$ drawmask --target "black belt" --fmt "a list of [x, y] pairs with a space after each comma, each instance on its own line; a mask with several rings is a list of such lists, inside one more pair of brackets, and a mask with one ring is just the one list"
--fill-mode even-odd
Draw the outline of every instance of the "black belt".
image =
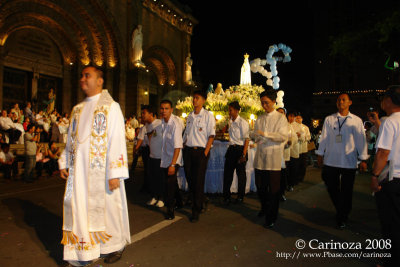
[[228, 146], [233, 147], [243, 148], [245, 146], [243, 145], [231, 144]]
[[190, 149], [194, 149], [195, 150], [200, 149], [198, 150], [204, 149], [202, 150], [206, 149], [204, 147], [200, 147], [194, 146], [195, 147], [185, 146], [185, 148]]

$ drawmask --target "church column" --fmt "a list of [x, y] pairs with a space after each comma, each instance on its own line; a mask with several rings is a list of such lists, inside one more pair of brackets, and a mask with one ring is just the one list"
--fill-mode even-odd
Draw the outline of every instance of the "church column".
[[39, 99], [37, 99], [38, 87], [38, 83], [40, 75], [38, 70], [37, 67], [33, 67], [33, 74], [31, 84], [31, 90], [32, 100], [36, 101], [38, 104]]
[[79, 61], [77, 68], [77, 80], [76, 84], [77, 96], [77, 102], [75, 103], [78, 103], [84, 100], [85, 99], [85, 95], [83, 91], [81, 89], [80, 84], [80, 80], [82, 73], [82, 71], [85, 66], [83, 66]]
[[0, 46], [0, 110], [4, 109], [3, 108], [3, 84], [4, 66], [4, 57], [3, 53], [4, 49], [4, 46]]
[[127, 116], [127, 105], [129, 105], [129, 103], [127, 103], [126, 96], [128, 92], [128, 89], [126, 85], [127, 79], [127, 70], [123, 67], [121, 66], [119, 73], [120, 76], [119, 81], [119, 89], [118, 94], [119, 92], [119, 97], [118, 101], [120, 105], [122, 111], [125, 116], [126, 118]]
[[63, 70], [63, 77], [62, 90], [63, 94], [62, 99], [62, 111], [65, 112], [70, 113], [70, 112], [72, 108], [71, 97], [71, 93], [74, 88], [72, 88], [72, 77], [71, 73], [73, 66], [72, 66], [68, 64], [64, 63]]
[[114, 73], [113, 68], [108, 67], [106, 68], [105, 79], [106, 83], [103, 85], [104, 89], [107, 89], [111, 96], [112, 94], [113, 96], [113, 75]]

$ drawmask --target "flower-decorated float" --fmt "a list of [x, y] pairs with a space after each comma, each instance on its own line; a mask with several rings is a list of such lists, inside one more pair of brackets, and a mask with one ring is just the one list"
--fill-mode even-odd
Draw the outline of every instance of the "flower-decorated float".
[[[277, 91], [279, 88], [279, 79], [276, 64], [278, 61], [289, 62], [291, 49], [284, 44], [270, 46], [266, 58], [262, 60], [258, 58], [249, 62], [247, 53], [244, 57], [244, 62], [241, 71], [240, 85], [234, 85], [225, 90], [219, 82], [215, 90], [211, 84], [207, 91], [207, 99], [205, 104], [205, 108], [213, 113], [216, 120], [217, 136], [214, 142], [210, 152], [205, 182], [205, 193], [222, 193], [223, 189], [223, 177], [225, 156], [229, 143], [220, 140], [227, 140], [229, 137], [227, 133], [223, 133], [222, 129], [229, 123], [228, 104], [234, 101], [238, 101], [241, 107], [239, 115], [248, 120], [251, 128], [254, 128], [255, 121], [260, 114], [265, 113], [261, 105], [259, 94], [264, 91], [264, 86], [251, 85], [251, 72], [261, 74], [267, 78], [266, 85], [271, 87]], [[253, 161], [255, 154], [255, 148], [250, 147], [248, 151], [248, 160], [246, 166], [246, 174], [247, 178], [245, 192], [256, 191], [253, 165]], [[177, 102], [176, 109], [180, 111], [182, 117], [185, 121], [189, 113], [193, 111], [193, 98], [190, 96]], [[178, 175], [178, 182], [181, 189], [186, 190], [188, 189], [183, 168], [180, 168]], [[283, 100], [284, 92], [280, 89], [277, 93], [276, 108], [280, 107], [284, 107]], [[236, 174], [231, 187], [231, 192], [237, 192], [237, 180]], [[280, 49], [285, 57], [273, 57], [274, 53], [279, 51]], [[271, 66], [269, 72], [263, 67], [267, 65]]]
[[[261, 74], [267, 78], [266, 85], [271, 86], [277, 91], [279, 88], [279, 79], [276, 65], [278, 61], [288, 62], [291, 60], [290, 56], [291, 48], [283, 44], [270, 46], [266, 58], [262, 60], [258, 58], [249, 63], [248, 54], [244, 54], [244, 62], [241, 69], [241, 80], [240, 85], [234, 85], [224, 90], [220, 82], [214, 90], [211, 83], [207, 91], [207, 99], [205, 104], [205, 108], [213, 113], [216, 120], [217, 139], [225, 139], [228, 137], [223, 135], [222, 130], [229, 122], [228, 108], [228, 104], [234, 101], [238, 101], [241, 107], [240, 116], [248, 120], [251, 128], [254, 128], [254, 123], [258, 116], [264, 112], [258, 95], [265, 90], [263, 86], [255, 85], [251, 85], [251, 72]], [[193, 109], [192, 95], [182, 100], [178, 100], [176, 107], [181, 112], [181, 116], [184, 120]], [[283, 100], [284, 92], [279, 90], [276, 103], [276, 107], [284, 107]], [[273, 57], [273, 54], [279, 51], [280, 49], [285, 57]], [[263, 67], [270, 64], [270, 72]]]

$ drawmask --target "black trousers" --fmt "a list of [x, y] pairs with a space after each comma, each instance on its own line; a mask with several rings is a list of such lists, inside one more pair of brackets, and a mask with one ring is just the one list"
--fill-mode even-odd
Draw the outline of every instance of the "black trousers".
[[2, 164], [0, 167], [4, 174], [4, 178], [7, 179], [11, 179], [12, 176], [16, 177], [18, 174], [18, 163], [19, 162], [15, 161], [11, 164]]
[[299, 159], [299, 168], [297, 180], [298, 183], [304, 181], [305, 173], [306, 175], [307, 161], [307, 153], [301, 153]]
[[16, 129], [11, 128], [7, 130], [5, 130], [6, 134], [7, 132], [9, 136], [9, 143], [11, 144], [15, 144], [18, 140], [20, 137], [22, 133], [22, 132]]
[[255, 169], [255, 183], [257, 188], [257, 192], [261, 203], [261, 207], [262, 211], [266, 214], [266, 222], [267, 224], [271, 223], [275, 223], [277, 219], [279, 206], [280, 190], [280, 183], [281, 171], [272, 171]]
[[379, 218], [380, 219], [382, 235], [383, 239], [390, 239], [392, 247], [389, 251], [385, 249], [385, 252], [390, 252], [392, 257], [388, 259], [384, 266], [400, 266], [400, 227], [399, 229], [400, 221], [400, 178], [395, 178], [391, 181], [382, 184], [382, 189], [375, 194]]
[[163, 175], [165, 178], [165, 201], [168, 211], [173, 211], [175, 205], [179, 205], [182, 206], [182, 196], [181, 196], [177, 180], [177, 173], [179, 169], [179, 165], [176, 165], [174, 174], [172, 175], [168, 175], [168, 168], [162, 168]]
[[288, 171], [288, 176], [287, 183], [290, 188], [290, 186], [292, 187], [296, 185], [297, 184], [299, 169], [299, 158], [296, 158], [290, 157], [290, 160], [288, 166], [287, 165]]
[[327, 190], [334, 205], [337, 213], [336, 217], [338, 223], [346, 222], [349, 214], [352, 208], [352, 198], [356, 169], [350, 169], [333, 167], [324, 165], [322, 171], [322, 178], [327, 186]]
[[153, 158], [150, 157], [148, 161], [149, 172], [148, 179], [148, 188], [152, 197], [156, 198], [157, 199], [164, 199], [164, 193], [165, 183], [164, 172], [160, 166], [161, 164], [161, 159], [157, 159]]
[[192, 197], [192, 211], [194, 215], [198, 215], [201, 211], [204, 200], [204, 187], [206, 170], [209, 157], [209, 153], [206, 158], [204, 153], [205, 149], [203, 148], [198, 148], [186, 147], [183, 149], [184, 169], [186, 178]]
[[150, 152], [149, 146], [146, 145], [139, 148], [139, 152], [135, 155], [134, 156], [131, 167], [131, 172], [133, 175], [136, 168], [139, 155], [140, 157], [141, 155], [144, 168], [144, 174], [143, 189], [146, 189], [144, 190], [149, 191], [149, 182], [148, 177], [149, 173], [148, 164]]
[[244, 146], [236, 146], [230, 145], [225, 155], [224, 175], [223, 188], [223, 195], [225, 199], [229, 199], [231, 196], [230, 190], [232, 183], [235, 169], [238, 179], [238, 198], [244, 199], [243, 198], [245, 194], [246, 178], [246, 170], [247, 154], [246, 157], [246, 161], [241, 163], [238, 161], [242, 158]]
[[289, 161], [285, 162], [286, 166], [286, 168], [282, 168], [281, 171], [280, 188], [280, 195], [283, 196], [285, 195], [285, 190], [287, 187], [288, 173], [289, 175], [288, 166], [287, 168]]

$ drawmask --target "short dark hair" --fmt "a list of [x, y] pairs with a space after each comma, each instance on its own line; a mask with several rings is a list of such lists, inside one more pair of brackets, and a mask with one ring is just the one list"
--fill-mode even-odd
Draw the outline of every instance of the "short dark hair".
[[275, 110], [279, 111], [277, 110], [283, 110], [285, 115], [287, 112], [285, 108], [281, 107], [280, 107]]
[[102, 78], [102, 80], [104, 75], [103, 71], [96, 66], [94, 65], [87, 65], [89, 66], [85, 66], [83, 69], [89, 68], [93, 68], [94, 69], [96, 73], [98, 78]]
[[27, 127], [27, 132], [31, 129], [37, 125], [33, 124], [29, 124]]
[[291, 110], [287, 112], [287, 116], [291, 115], [296, 116], [297, 112], [293, 110]]
[[167, 99], [163, 99], [160, 103], [160, 107], [162, 103], [163, 104], [169, 104], [172, 109], [173, 106], [171, 101]]
[[392, 85], [388, 87], [384, 95], [384, 97], [390, 97], [390, 98], [394, 105], [399, 106], [400, 106], [400, 85]]
[[341, 95], [347, 95], [350, 101], [352, 101], [352, 97], [349, 93], [343, 92], [341, 93], [337, 96], [337, 100]]
[[277, 91], [273, 89], [267, 88], [269, 89], [267, 89], [260, 93], [260, 100], [262, 97], [266, 97], [270, 99], [271, 100], [275, 101], [277, 97]]
[[53, 143], [56, 143], [54, 141], [50, 141], [48, 145], [49, 149], [50, 149]]
[[6, 143], [2, 143], [1, 145], [1, 149], [4, 150], [5, 148], [9, 148], [10, 146], [10, 144]]
[[196, 95], [202, 96], [206, 101], [207, 97], [207, 92], [206, 92], [203, 90], [197, 90], [193, 92], [193, 96]]
[[142, 105], [141, 108], [142, 111], [145, 110], [150, 113], [154, 115], [152, 116], [157, 116], [157, 112], [156, 112], [154, 107], [150, 105]]
[[238, 101], [234, 101], [230, 103], [229, 102], [229, 107], [235, 108], [234, 109], [239, 111], [241, 109], [240, 105]]

